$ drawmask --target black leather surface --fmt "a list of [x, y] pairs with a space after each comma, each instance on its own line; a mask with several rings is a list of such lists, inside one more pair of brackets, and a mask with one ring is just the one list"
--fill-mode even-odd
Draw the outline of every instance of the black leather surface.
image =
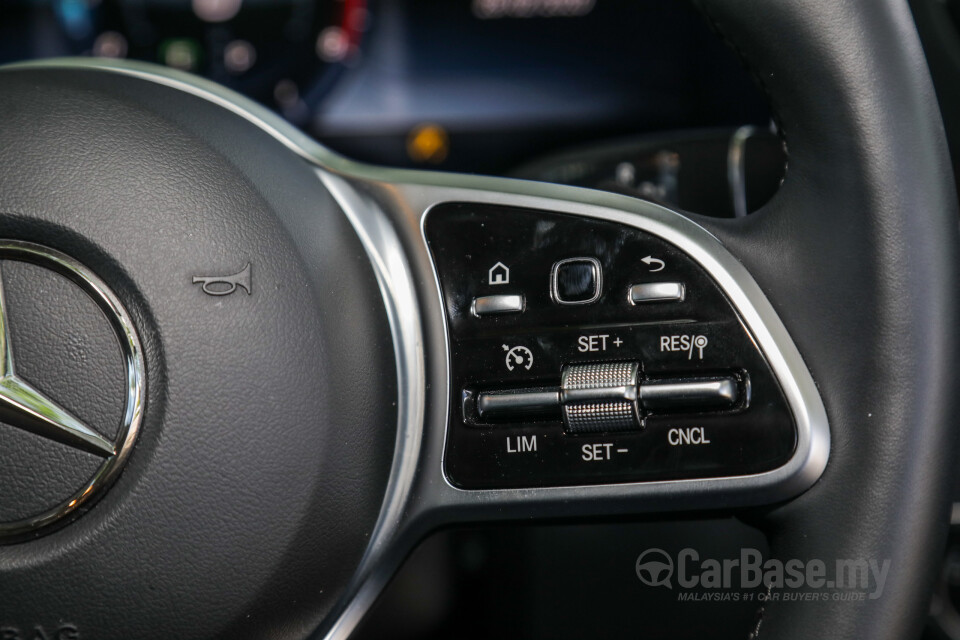
[[795, 501], [758, 516], [778, 558], [822, 559], [831, 565], [836, 558], [890, 559], [891, 565], [882, 597], [864, 602], [774, 602], [764, 608], [759, 638], [909, 638], [917, 635], [942, 549], [949, 513], [949, 489], [956, 448], [957, 280], [957, 203], [937, 104], [906, 2], [890, 0], [783, 0], [779, 1], [701, 0], [702, 11], [741, 54], [769, 95], [787, 143], [789, 162], [785, 182], [776, 197], [760, 213], [738, 222], [702, 221], [745, 263], [780, 313], [821, 389], [830, 419], [832, 449], [829, 464], [820, 482]]
[[[379, 510], [396, 436], [395, 364], [382, 300], [363, 248], [343, 215], [304, 162], [250, 124], [209, 103], [135, 79], [94, 71], [0, 71], [0, 235], [44, 243], [80, 259], [109, 284], [132, 313], [147, 354], [147, 410], [140, 440], [118, 483], [78, 521], [38, 540], [0, 548], [0, 627], [54, 630], [67, 622], [91, 638], [297, 638], [307, 635], [336, 601], [362, 554]], [[252, 295], [208, 296], [190, 282], [193, 276], [232, 274], [249, 262], [252, 266]]]

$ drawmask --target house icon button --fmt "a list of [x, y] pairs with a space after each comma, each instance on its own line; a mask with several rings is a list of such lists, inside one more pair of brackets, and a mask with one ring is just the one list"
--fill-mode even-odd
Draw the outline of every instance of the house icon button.
[[501, 262], [498, 262], [489, 269], [488, 276], [489, 276], [488, 281], [490, 285], [501, 285], [509, 283], [510, 275], [510, 269]]

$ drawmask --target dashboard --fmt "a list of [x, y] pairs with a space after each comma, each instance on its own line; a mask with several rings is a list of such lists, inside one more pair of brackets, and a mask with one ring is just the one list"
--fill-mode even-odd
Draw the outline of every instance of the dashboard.
[[714, 36], [690, 4], [673, 0], [320, 0], [5, 0], [0, 7], [0, 63], [55, 56], [85, 55], [144, 60], [204, 75], [266, 105], [329, 147], [355, 159], [379, 164], [504, 175], [556, 152], [575, 146], [675, 130], [770, 125], [769, 107], [733, 54]]

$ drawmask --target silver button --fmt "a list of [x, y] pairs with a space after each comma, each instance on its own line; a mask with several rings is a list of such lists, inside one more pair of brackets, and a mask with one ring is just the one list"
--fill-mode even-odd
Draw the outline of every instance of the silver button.
[[655, 283], [649, 283], [637, 284], [630, 287], [628, 300], [633, 304], [646, 302], [667, 301], [683, 301], [685, 297], [685, 288], [684, 284], [677, 282], [657, 282]]
[[478, 317], [491, 315], [522, 312], [524, 308], [524, 295], [497, 295], [478, 297], [474, 299], [471, 308], [472, 314]]
[[641, 418], [637, 402], [637, 385], [639, 377], [639, 362], [621, 362], [617, 363], [595, 363], [566, 365], [562, 371], [560, 398], [563, 408], [563, 416], [566, 430], [571, 433], [589, 433], [636, 430], [642, 427]]

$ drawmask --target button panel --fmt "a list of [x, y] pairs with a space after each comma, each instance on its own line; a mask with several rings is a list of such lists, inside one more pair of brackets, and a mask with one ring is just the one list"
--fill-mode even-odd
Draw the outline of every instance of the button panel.
[[[449, 327], [451, 358], [451, 411], [444, 466], [449, 481], [462, 488], [515, 488], [712, 477], [752, 474], [776, 468], [789, 459], [796, 445], [796, 427], [779, 387], [755, 343], [726, 297], [704, 270], [676, 247], [654, 236], [625, 225], [569, 215], [489, 205], [444, 204], [430, 211], [423, 229], [437, 269]], [[478, 298], [522, 295], [522, 312], [479, 316], [473, 310]], [[667, 284], [682, 295], [636, 304], [633, 293], [644, 286], [663, 295]], [[566, 263], [577, 269], [571, 272], [572, 290], [557, 286], [557, 277]], [[596, 292], [582, 284], [590, 279], [584, 257], [596, 259]], [[591, 371], [597, 386], [567, 383], [573, 374]], [[597, 294], [591, 303], [565, 304], [560, 302], [589, 293]]]

